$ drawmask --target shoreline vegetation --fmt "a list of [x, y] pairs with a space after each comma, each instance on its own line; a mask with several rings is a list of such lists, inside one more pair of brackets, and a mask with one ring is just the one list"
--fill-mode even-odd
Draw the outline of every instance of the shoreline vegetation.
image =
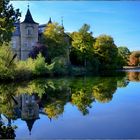
[[31, 51], [27, 60], [20, 60], [16, 58], [16, 53], [14, 54], [12, 49], [11, 40], [12, 34], [14, 31], [14, 23], [19, 22], [19, 18], [21, 15], [19, 9], [14, 10], [13, 6], [9, 4], [9, 0], [3, 0], [0, 2], [1, 8], [1, 13], [2, 17], [0, 17], [1, 26], [0, 27], [0, 80], [7, 81], [23, 80], [32, 79], [37, 77], [41, 77], [46, 76], [44, 77], [73, 76], [91, 75], [95, 76], [99, 75], [103, 76], [108, 75], [115, 75], [117, 70], [124, 70], [126, 69], [125, 65], [135, 66], [139, 66], [140, 62], [140, 51], [130, 52], [126, 46], [122, 46], [118, 47], [115, 43], [113, 37], [105, 34], [101, 35], [97, 37], [94, 37], [92, 31], [90, 31], [90, 25], [85, 24], [77, 31], [70, 33], [66, 33], [64, 26], [59, 24], [55, 22], [47, 24], [41, 38], [33, 47]]

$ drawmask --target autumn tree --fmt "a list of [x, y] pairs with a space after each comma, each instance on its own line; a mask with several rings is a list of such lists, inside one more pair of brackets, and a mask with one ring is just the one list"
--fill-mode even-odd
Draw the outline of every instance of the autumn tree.
[[95, 53], [99, 60], [100, 64], [100, 69], [115, 69], [117, 66], [117, 57], [118, 53], [117, 48], [112, 37], [107, 35], [100, 35], [100, 36], [96, 38], [95, 46], [94, 44], [93, 47]]
[[1, 0], [0, 3], [0, 45], [4, 42], [9, 42], [11, 39], [12, 33], [14, 30], [14, 23], [20, 20], [19, 19], [19, 18], [21, 15], [19, 11], [19, 9], [14, 10], [13, 6], [11, 5], [13, 4], [9, 4], [10, 0]]
[[55, 57], [62, 56], [66, 56], [67, 47], [67, 43], [65, 39], [64, 28], [57, 23], [54, 22], [54, 23], [47, 24], [47, 25], [43, 34], [43, 43], [45, 43], [48, 47], [48, 55], [50, 59], [53, 59]]
[[136, 66], [138, 66], [140, 63], [140, 51], [136, 51], [132, 52], [129, 58], [129, 65]]

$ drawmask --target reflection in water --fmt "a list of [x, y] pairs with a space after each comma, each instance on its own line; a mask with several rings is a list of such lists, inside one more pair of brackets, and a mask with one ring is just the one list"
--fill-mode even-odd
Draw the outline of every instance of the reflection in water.
[[[14, 130], [15, 128], [11, 126], [5, 126], [0, 122], [0, 139], [14, 139], [16, 135], [15, 135], [15, 130]], [[0, 120], [1, 121], [1, 120]]]
[[100, 102], [110, 102], [108, 101], [112, 100], [113, 95], [115, 92], [117, 88], [117, 83], [116, 79], [112, 78], [114, 79], [110, 78], [105, 78], [101, 80], [100, 83], [96, 84], [98, 85], [93, 86], [93, 95], [97, 101], [98, 100]]
[[64, 107], [68, 102], [77, 107], [77, 108], [83, 115], [87, 115], [89, 112], [89, 110], [92, 106], [95, 101], [104, 102], [108, 102], [112, 100], [113, 95], [118, 87], [123, 87], [127, 86], [128, 82], [127, 78], [125, 77], [104, 77], [86, 78], [84, 76], [84, 80], [83, 78], [79, 78], [75, 79], [76, 78], [66, 79], [51, 79], [53, 80], [47, 79], [39, 79], [28, 82], [19, 83], [5, 84], [1, 84], [0, 87], [0, 113], [8, 119], [8, 126], [12, 126], [11, 121], [12, 120], [16, 120], [19, 118], [26, 122], [30, 135], [34, 124], [37, 119], [40, 119], [38, 114], [43, 114], [47, 116], [50, 120], [54, 118], [58, 118], [64, 111]]
[[128, 72], [127, 75], [128, 75], [128, 79], [131, 81], [140, 81], [140, 72]]

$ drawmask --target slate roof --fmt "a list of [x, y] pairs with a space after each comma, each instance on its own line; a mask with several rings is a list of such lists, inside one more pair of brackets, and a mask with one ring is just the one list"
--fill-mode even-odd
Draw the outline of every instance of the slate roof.
[[35, 24], [39, 24], [37, 23], [33, 20], [33, 19], [29, 9], [28, 7], [27, 13], [26, 13], [24, 21], [21, 23], [26, 23]]

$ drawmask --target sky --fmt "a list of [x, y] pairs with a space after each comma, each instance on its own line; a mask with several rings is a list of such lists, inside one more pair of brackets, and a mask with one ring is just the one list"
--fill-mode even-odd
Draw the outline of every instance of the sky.
[[52, 21], [61, 24], [61, 20], [63, 16], [63, 22], [65, 29], [66, 32], [70, 32], [77, 31], [81, 28], [84, 23], [86, 23], [90, 25], [90, 31], [92, 31], [94, 37], [97, 37], [102, 34], [106, 34], [112, 36], [116, 45], [119, 47], [120, 46], [126, 46], [131, 51], [140, 50], [140, 1], [90, 1], [86, 0], [80, 1], [60, 1], [58, 0], [54, 1], [11, 1], [15, 9], [19, 8], [22, 14], [21, 21], [23, 21], [25, 17], [25, 15], [27, 11], [27, 6], [29, 2], [30, 11], [35, 22], [39, 23], [40, 24], [46, 24], [51, 16]]

